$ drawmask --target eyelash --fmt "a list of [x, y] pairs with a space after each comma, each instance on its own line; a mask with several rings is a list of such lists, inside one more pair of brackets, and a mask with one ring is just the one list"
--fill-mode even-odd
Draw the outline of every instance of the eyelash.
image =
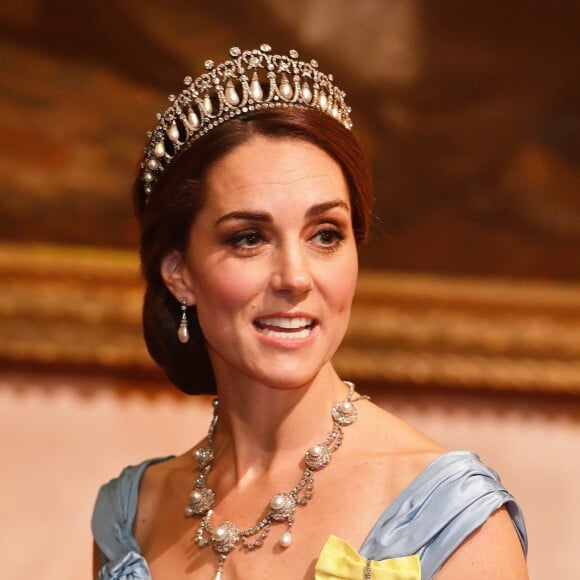
[[265, 241], [263, 235], [259, 231], [255, 230], [249, 230], [247, 231], [237, 232], [233, 234], [227, 238], [227, 243], [232, 247], [237, 250], [244, 251], [252, 250], [259, 246], [259, 243], [249, 245], [243, 242], [251, 239], [254, 241], [263, 242]]

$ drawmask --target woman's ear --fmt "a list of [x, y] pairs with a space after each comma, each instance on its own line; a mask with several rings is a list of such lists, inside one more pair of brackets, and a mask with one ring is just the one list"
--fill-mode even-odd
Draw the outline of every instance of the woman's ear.
[[195, 304], [195, 296], [192, 279], [184, 261], [183, 254], [177, 250], [173, 250], [162, 259], [160, 267], [161, 276], [166, 286], [179, 303], [185, 298], [189, 306]]

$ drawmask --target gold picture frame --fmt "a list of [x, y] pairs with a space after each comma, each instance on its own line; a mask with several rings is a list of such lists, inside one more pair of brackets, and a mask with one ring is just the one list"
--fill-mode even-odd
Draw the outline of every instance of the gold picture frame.
[[[376, 384], [405, 384], [447, 388], [580, 394], [580, 284], [451, 277], [363, 271], [360, 276], [349, 331], [334, 361], [339, 373], [355, 380]], [[155, 366], [147, 353], [142, 339], [140, 313], [143, 289], [136, 253], [119, 250], [48, 245], [0, 244], [0, 360], [8, 364], [98, 368], [111, 372], [153, 372]]]

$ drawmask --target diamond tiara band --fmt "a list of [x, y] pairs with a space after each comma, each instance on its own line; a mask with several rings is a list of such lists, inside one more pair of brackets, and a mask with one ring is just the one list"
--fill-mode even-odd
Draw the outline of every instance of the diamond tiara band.
[[216, 65], [211, 59], [205, 62], [206, 73], [194, 78], [187, 76], [184, 80], [185, 87], [179, 95], [169, 95], [170, 105], [164, 113], [157, 115], [158, 126], [147, 134], [149, 140], [141, 167], [141, 176], [147, 201], [161, 174], [169, 165], [176, 155], [202, 136], [226, 121], [249, 112], [271, 108], [287, 108], [298, 107], [315, 109], [334, 118], [348, 130], [352, 128], [350, 109], [345, 102], [345, 93], [334, 85], [333, 76], [320, 72], [316, 61], [305, 62], [298, 60], [298, 52], [291, 49], [287, 55], [271, 54], [271, 47], [263, 43], [259, 49], [241, 51], [238, 47], [232, 47], [229, 52], [231, 59]]

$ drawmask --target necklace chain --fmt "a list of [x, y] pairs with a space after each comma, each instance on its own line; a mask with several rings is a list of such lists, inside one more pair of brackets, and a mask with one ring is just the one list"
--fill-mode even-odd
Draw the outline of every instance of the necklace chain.
[[199, 548], [210, 546], [218, 557], [218, 565], [214, 580], [221, 580], [223, 576], [223, 567], [229, 553], [239, 546], [249, 550], [259, 549], [264, 543], [274, 523], [285, 523], [286, 530], [279, 539], [280, 546], [287, 549], [293, 541], [292, 528], [297, 507], [305, 507], [313, 497], [314, 479], [314, 472], [326, 467], [343, 441], [343, 427], [350, 425], [358, 418], [358, 412], [354, 403], [362, 398], [369, 399], [365, 395], [354, 398], [355, 388], [353, 383], [345, 381], [349, 389], [347, 397], [333, 405], [331, 412], [333, 423], [333, 428], [323, 442], [309, 447], [304, 456], [304, 468], [301, 478], [294, 488], [287, 492], [281, 492], [274, 495], [268, 504], [261, 519], [252, 527], [242, 530], [232, 521], [225, 521], [214, 527], [211, 522], [215, 500], [215, 493], [207, 484], [207, 478], [213, 466], [215, 455], [215, 432], [217, 427], [219, 403], [218, 398], [213, 401], [214, 413], [208, 432], [205, 445], [193, 452], [199, 468], [185, 513], [187, 517], [195, 516], [202, 517], [197, 529], [195, 540]]

